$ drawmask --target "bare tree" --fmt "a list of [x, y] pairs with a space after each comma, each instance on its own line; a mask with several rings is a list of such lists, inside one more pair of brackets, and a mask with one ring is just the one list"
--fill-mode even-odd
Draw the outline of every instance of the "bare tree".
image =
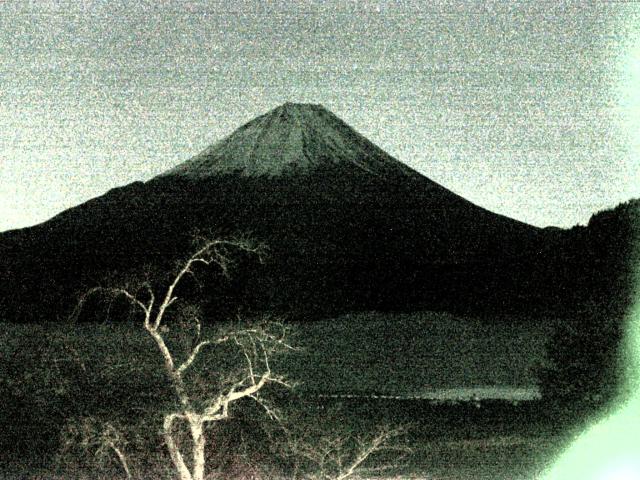
[[[260, 396], [261, 390], [271, 382], [291, 387], [282, 377], [273, 373], [270, 361], [275, 354], [293, 349], [288, 343], [288, 330], [281, 321], [267, 318], [243, 327], [230, 327], [211, 338], [205, 338], [200, 309], [176, 295], [183, 280], [198, 275], [197, 266], [216, 267], [226, 277], [230, 277], [231, 255], [243, 252], [260, 256], [260, 247], [246, 239], [233, 240], [204, 240], [194, 253], [179, 265], [164, 287], [156, 288], [149, 279], [120, 287], [96, 287], [89, 290], [81, 297], [71, 317], [77, 319], [89, 296], [100, 294], [125, 298], [143, 317], [143, 327], [155, 345], [163, 368], [177, 401], [173, 407], [163, 412], [162, 434], [175, 472], [180, 480], [204, 480], [206, 471], [206, 440], [205, 429], [209, 424], [230, 418], [230, 407], [242, 399], [251, 399], [257, 402], [271, 418], [280, 421], [278, 412]], [[367, 438], [362, 438], [319, 435], [314, 438], [300, 437], [289, 436], [286, 456], [293, 458], [294, 471], [289, 473], [291, 478], [310, 480], [346, 480], [353, 477], [376, 452], [399, 448], [388, 445], [389, 440], [396, 438], [404, 430], [386, 428]], [[131, 465], [126, 456], [124, 436], [110, 422], [98, 424], [91, 418], [90, 429], [80, 430], [84, 442], [105, 458], [108, 454], [115, 458], [128, 478], [132, 478]], [[217, 349], [234, 349], [239, 365], [217, 364], [218, 383], [207, 379], [198, 384], [193, 375], [194, 371], [202, 373], [209, 366], [202, 360], [206, 352]], [[183, 342], [174, 343], [176, 333], [182, 338]], [[183, 441], [186, 434], [189, 441]]]
[[[145, 330], [153, 340], [161, 357], [165, 372], [178, 401], [177, 408], [164, 414], [163, 435], [171, 460], [180, 480], [203, 480], [205, 476], [205, 449], [206, 443], [205, 428], [207, 424], [229, 418], [230, 405], [242, 399], [250, 398], [260, 403], [271, 417], [277, 417], [275, 411], [259, 397], [259, 391], [269, 383], [277, 383], [288, 386], [284, 379], [272, 373], [270, 358], [274, 353], [292, 348], [286, 343], [286, 330], [281, 323], [270, 321], [244, 328], [233, 329], [215, 338], [202, 339], [202, 323], [197, 308], [185, 307], [181, 309], [183, 319], [192, 324], [192, 338], [190, 344], [183, 356], [172, 350], [167, 339], [169, 313], [181, 301], [175, 292], [186, 277], [195, 274], [195, 266], [216, 266], [227, 277], [231, 263], [231, 252], [242, 252], [259, 255], [260, 247], [245, 239], [235, 240], [205, 240], [198, 250], [179, 266], [166, 288], [158, 296], [149, 280], [138, 284], [137, 288], [97, 287], [90, 290], [82, 297], [73, 314], [76, 319], [88, 297], [97, 293], [104, 293], [125, 298], [144, 315], [143, 325]], [[244, 364], [233, 377], [224, 382], [219, 390], [203, 399], [196, 399], [187, 386], [186, 375], [198, 360], [205, 349], [219, 347], [223, 345], [235, 346], [241, 353]], [[175, 436], [177, 423], [182, 423], [189, 432], [191, 448], [187, 455]]]
[[84, 417], [67, 424], [62, 436], [63, 451], [58, 453], [64, 458], [67, 450], [73, 450], [77, 444], [83, 451], [92, 453], [92, 457], [100, 464], [104, 464], [111, 458], [115, 459], [129, 480], [133, 477], [128, 457], [125, 450], [127, 442], [121, 432], [122, 427], [111, 422], [103, 422], [95, 417]]
[[[394, 451], [396, 458], [393, 466], [397, 467], [399, 458], [410, 451], [407, 447], [395, 444], [391, 441], [406, 433], [405, 427], [393, 428], [385, 427], [380, 429], [374, 435], [367, 437], [339, 436], [321, 436], [314, 435], [314, 438], [303, 438], [290, 441], [290, 453], [294, 458], [294, 470], [290, 478], [297, 480], [346, 480], [362, 473], [363, 467], [376, 453], [386, 451]], [[376, 468], [372, 467], [368, 469], [370, 472], [386, 470], [390, 465], [383, 465]]]

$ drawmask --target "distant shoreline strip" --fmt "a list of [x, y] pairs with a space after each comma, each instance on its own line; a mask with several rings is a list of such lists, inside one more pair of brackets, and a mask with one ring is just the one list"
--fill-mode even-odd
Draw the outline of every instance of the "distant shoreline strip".
[[478, 387], [472, 388], [431, 389], [417, 393], [396, 395], [388, 394], [344, 393], [324, 394], [317, 394], [314, 396], [318, 398], [339, 399], [378, 399], [401, 400], [424, 400], [449, 402], [456, 401], [469, 401], [467, 402], [499, 400], [515, 402], [540, 400], [542, 397], [538, 387]]

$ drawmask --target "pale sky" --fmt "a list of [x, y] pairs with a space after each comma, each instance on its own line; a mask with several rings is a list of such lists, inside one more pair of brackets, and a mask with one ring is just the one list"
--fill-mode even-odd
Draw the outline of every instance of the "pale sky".
[[140, 0], [0, 0], [0, 231], [35, 224], [114, 187], [152, 177], [184, 161], [254, 117], [287, 101], [321, 103], [393, 156], [482, 207], [540, 226], [584, 224], [592, 213], [640, 195], [640, 4], [633, 2], [546, 1], [302, 2]]

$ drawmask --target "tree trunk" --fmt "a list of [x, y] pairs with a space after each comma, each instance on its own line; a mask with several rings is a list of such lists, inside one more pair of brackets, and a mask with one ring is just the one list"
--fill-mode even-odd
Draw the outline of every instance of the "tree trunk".
[[205, 466], [205, 437], [203, 431], [203, 423], [199, 418], [191, 421], [190, 424], [193, 443], [193, 480], [204, 480]]
[[180, 480], [194, 480], [192, 475], [185, 463], [177, 445], [174, 440], [172, 432], [173, 415], [166, 415], [164, 423], [164, 434], [165, 442], [169, 451], [170, 456], [178, 474]]

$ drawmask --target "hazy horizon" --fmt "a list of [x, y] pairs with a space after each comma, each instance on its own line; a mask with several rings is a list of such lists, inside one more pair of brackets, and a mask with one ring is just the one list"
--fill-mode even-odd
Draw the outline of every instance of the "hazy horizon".
[[285, 102], [320, 103], [394, 157], [456, 193], [489, 210], [539, 226], [584, 224], [592, 213], [640, 195], [640, 21], [640, 4], [621, 2], [553, 2], [435, 1], [425, 7], [419, 2], [283, 2], [267, 5], [249, 1], [229, 3], [214, 1], [127, 2], [123, 1], [1, 1], [0, 7], [0, 231], [36, 224], [119, 185], [147, 180], [183, 162], [248, 121]]

